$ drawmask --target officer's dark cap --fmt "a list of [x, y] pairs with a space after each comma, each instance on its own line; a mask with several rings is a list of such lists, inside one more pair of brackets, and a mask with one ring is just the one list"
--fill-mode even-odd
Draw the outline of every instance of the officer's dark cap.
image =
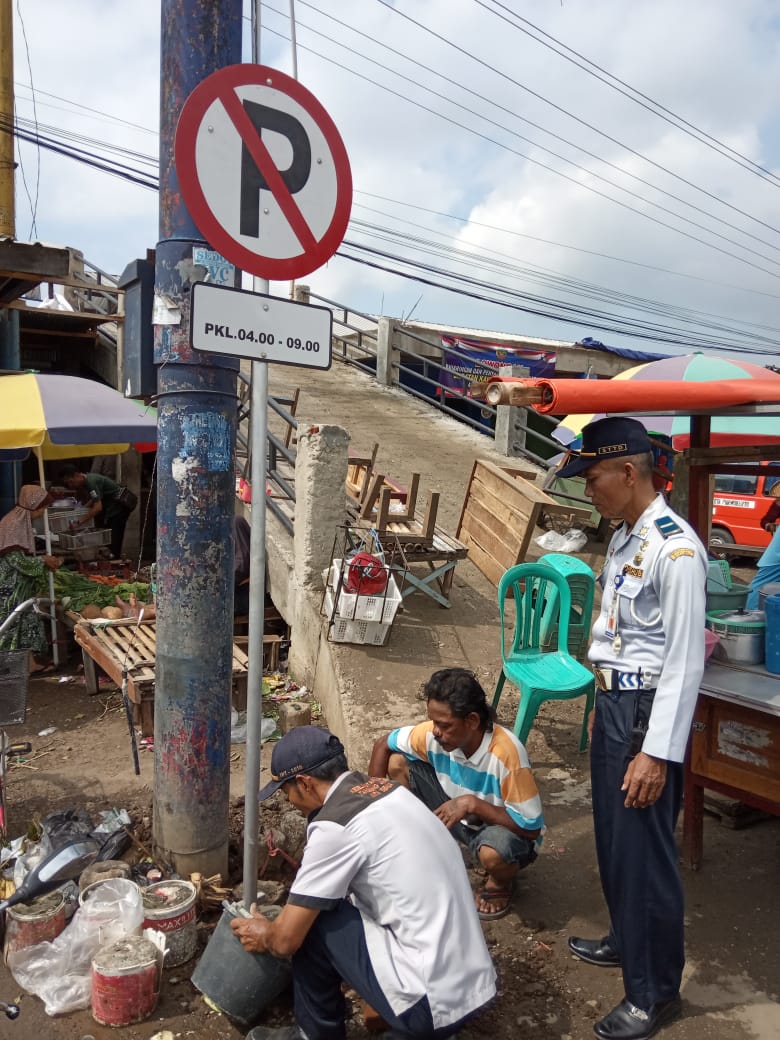
[[581, 451], [571, 452], [571, 457], [558, 472], [558, 477], [570, 477], [578, 475], [591, 466], [606, 459], [623, 457], [646, 453], [653, 449], [646, 429], [642, 423], [636, 419], [623, 417], [606, 417], [590, 423], [583, 428]]

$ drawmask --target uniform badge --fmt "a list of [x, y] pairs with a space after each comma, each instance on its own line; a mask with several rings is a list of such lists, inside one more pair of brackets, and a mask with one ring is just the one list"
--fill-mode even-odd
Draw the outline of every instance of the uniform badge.
[[681, 557], [694, 557], [695, 553], [692, 548], [684, 547], [676, 549], [669, 554], [670, 560], [675, 560]]

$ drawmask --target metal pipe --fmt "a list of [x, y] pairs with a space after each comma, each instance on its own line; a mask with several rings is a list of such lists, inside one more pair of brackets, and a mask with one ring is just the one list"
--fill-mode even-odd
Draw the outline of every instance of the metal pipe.
[[[262, 717], [263, 713], [262, 687], [265, 584], [266, 496], [266, 460], [268, 425], [268, 364], [253, 360], [251, 367], [251, 457], [252, 515], [250, 543], [247, 706], [247, 735], [245, 769], [245, 782], [243, 878], [244, 905], [247, 910], [255, 900], [258, 864], [259, 791]], [[254, 0], [252, 11], [252, 52], [254, 63], [260, 63], [261, 47], [260, 0]], [[253, 291], [268, 293], [268, 280], [254, 277]]]
[[185, 100], [197, 84], [216, 69], [241, 61], [242, 0], [161, 0], [160, 241], [156, 249], [154, 359], [158, 367], [158, 410], [157, 609], [154, 796], [154, 842], [163, 859], [172, 862], [183, 877], [196, 870], [207, 876], [227, 872], [230, 759], [230, 697], [232, 669], [233, 542], [237, 359], [194, 354], [189, 343], [190, 297], [193, 247], [204, 243], [182, 200], [173, 153], [176, 124]]

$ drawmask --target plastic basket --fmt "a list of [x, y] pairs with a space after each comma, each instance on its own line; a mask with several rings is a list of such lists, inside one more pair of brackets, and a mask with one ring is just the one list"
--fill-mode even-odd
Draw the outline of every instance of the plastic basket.
[[[70, 523], [74, 521], [83, 521], [89, 511], [87, 507], [80, 507], [75, 509], [62, 511], [49, 512], [49, 529], [52, 534], [70, 533], [69, 531]], [[90, 530], [95, 526], [92, 520], [81, 530]]]
[[0, 727], [22, 724], [25, 719], [29, 678], [29, 650], [21, 650], [0, 652]]
[[707, 592], [730, 591], [733, 586], [730, 570], [730, 563], [726, 560], [714, 560], [708, 562], [707, 581]]
[[370, 645], [384, 645], [393, 622], [372, 621], [343, 618], [334, 612], [334, 601], [332, 589], [327, 589], [325, 596], [325, 611], [330, 620], [329, 639], [334, 642]]
[[[381, 594], [371, 596], [349, 593], [342, 589], [338, 597], [336, 615], [341, 619], [362, 621], [392, 623], [402, 600], [401, 593], [392, 575], [388, 569], [386, 590]], [[339, 584], [342, 560], [334, 560], [330, 568], [329, 579], [326, 584], [334, 599]], [[332, 609], [328, 609], [328, 616], [332, 615]]]
[[111, 530], [107, 528], [100, 529], [69, 534], [60, 534], [59, 539], [59, 543], [62, 548], [69, 549], [81, 549], [109, 545], [111, 541]]

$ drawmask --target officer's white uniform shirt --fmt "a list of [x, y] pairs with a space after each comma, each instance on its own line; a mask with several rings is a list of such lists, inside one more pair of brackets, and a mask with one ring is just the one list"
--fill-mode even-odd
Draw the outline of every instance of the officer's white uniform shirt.
[[686, 521], [670, 510], [661, 494], [656, 497], [629, 531], [624, 521], [613, 535], [600, 579], [603, 595], [601, 613], [594, 626], [588, 657], [594, 664], [627, 673], [641, 673], [643, 686], [657, 688], [642, 751], [660, 759], [683, 762], [703, 669], [707, 556], [697, 534]]

